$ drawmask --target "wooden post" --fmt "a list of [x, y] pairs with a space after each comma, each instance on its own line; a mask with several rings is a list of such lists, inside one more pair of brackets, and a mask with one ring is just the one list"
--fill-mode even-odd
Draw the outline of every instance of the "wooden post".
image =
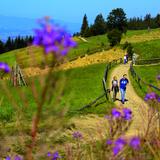
[[16, 66], [16, 62], [14, 66], [13, 77], [13, 86], [17, 86], [17, 79]]
[[14, 67], [12, 66], [11, 74], [10, 79], [12, 85], [15, 86], [24, 86], [22, 85], [26, 86], [27, 86], [27, 85], [24, 79], [23, 75], [19, 66], [18, 65], [17, 63], [16, 65], [16, 61]]

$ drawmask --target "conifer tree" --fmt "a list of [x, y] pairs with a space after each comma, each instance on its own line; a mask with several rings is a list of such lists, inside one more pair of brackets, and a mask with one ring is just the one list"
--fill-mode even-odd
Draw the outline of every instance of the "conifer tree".
[[87, 15], [85, 14], [83, 18], [83, 20], [81, 28], [81, 33], [80, 31], [81, 36], [86, 36], [86, 31], [87, 33], [89, 26], [88, 28], [88, 24]]

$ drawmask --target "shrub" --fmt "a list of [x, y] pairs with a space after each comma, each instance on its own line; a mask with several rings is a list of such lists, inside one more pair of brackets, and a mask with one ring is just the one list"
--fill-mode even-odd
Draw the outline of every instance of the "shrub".
[[134, 53], [133, 48], [133, 46], [129, 43], [127, 48], [127, 52], [129, 57], [132, 57], [133, 53]]
[[127, 40], [123, 45], [122, 49], [124, 50], [127, 49], [130, 44]]
[[126, 41], [123, 45], [123, 50], [127, 50], [128, 56], [131, 57], [132, 57], [133, 53], [134, 53], [132, 44]]
[[122, 33], [118, 30], [116, 29], [111, 30], [113, 31], [108, 32], [107, 36], [110, 43], [110, 47], [111, 45], [112, 47], [120, 43], [122, 37]]

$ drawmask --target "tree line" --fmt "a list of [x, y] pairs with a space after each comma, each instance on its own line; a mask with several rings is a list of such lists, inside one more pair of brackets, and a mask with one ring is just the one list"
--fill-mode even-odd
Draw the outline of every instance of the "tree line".
[[[151, 14], [145, 14], [147, 15], [143, 18], [136, 17], [128, 19], [127, 20], [126, 15], [122, 8], [116, 8], [118, 9], [113, 9], [109, 14], [105, 21], [105, 19], [102, 14], [98, 14], [95, 19], [93, 24], [89, 25], [87, 15], [85, 14], [83, 18], [81, 29], [80, 33], [75, 33], [74, 36], [78, 35], [78, 36], [80, 35], [84, 37], [88, 37], [93, 36], [104, 34], [110, 31], [113, 22], [119, 20], [115, 18], [117, 17], [118, 17], [122, 18], [118, 21], [122, 21], [124, 24], [124, 30], [128, 30], [126, 29], [133, 30], [150, 29], [152, 29], [160, 27], [160, 14], [156, 14], [158, 15], [156, 17], [152, 17]], [[121, 27], [123, 26], [118, 26]], [[120, 30], [122, 30], [121, 28]], [[115, 16], [116, 14], [116, 17]]]
[[139, 30], [149, 28], [149, 29], [152, 28], [152, 29], [160, 27], [160, 14], [156, 14], [158, 15], [156, 17], [152, 17], [151, 14], [146, 14], [146, 16], [144, 18], [140, 17], [142, 18], [137, 17], [131, 18], [128, 20], [128, 29], [131, 30]]
[[6, 42], [2, 42], [0, 39], [0, 54], [16, 49], [18, 49], [26, 47], [30, 44], [32, 43], [33, 37], [31, 36], [21, 37], [20, 36], [16, 37], [15, 39], [13, 39], [10, 37], [9, 36]]

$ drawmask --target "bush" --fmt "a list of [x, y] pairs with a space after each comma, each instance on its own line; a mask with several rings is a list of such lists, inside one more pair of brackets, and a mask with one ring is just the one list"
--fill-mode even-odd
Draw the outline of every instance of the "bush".
[[123, 45], [122, 49], [124, 50], [127, 49], [130, 44], [127, 40]]
[[127, 50], [128, 56], [131, 57], [132, 57], [133, 53], [134, 53], [132, 44], [126, 41], [123, 45], [123, 50]]
[[128, 47], [127, 48], [127, 52], [129, 57], [132, 57], [133, 53], [134, 53], [133, 48], [133, 46], [129, 43]]
[[112, 47], [120, 43], [122, 37], [122, 33], [117, 29], [113, 29], [112, 31], [108, 32], [107, 36], [110, 44], [111, 47], [112, 45]]

